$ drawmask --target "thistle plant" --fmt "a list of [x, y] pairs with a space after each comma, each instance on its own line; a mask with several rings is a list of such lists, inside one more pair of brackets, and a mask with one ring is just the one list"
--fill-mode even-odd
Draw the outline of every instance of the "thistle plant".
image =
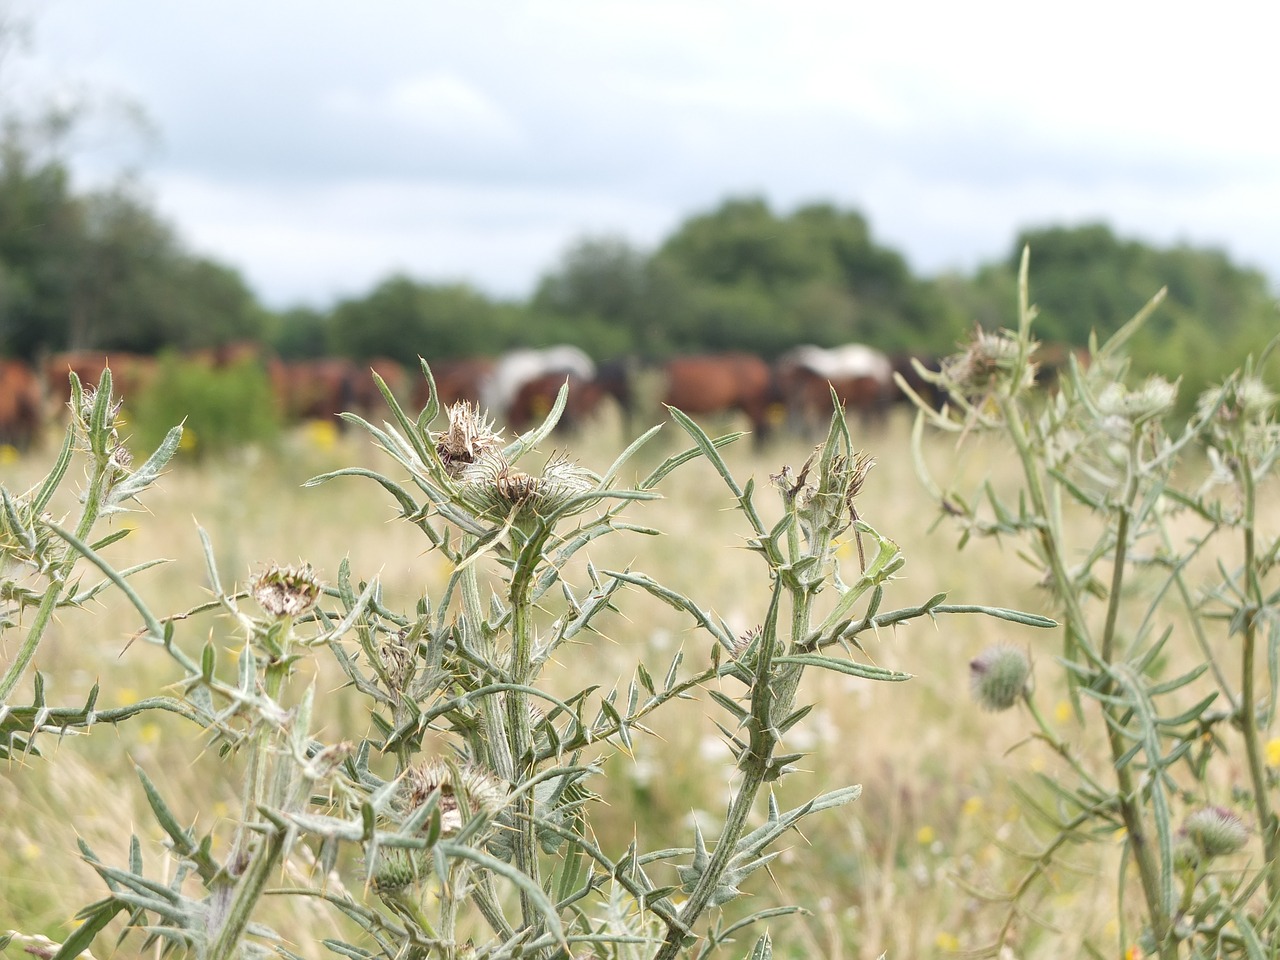
[[[344, 560], [334, 584], [321, 583], [310, 567], [267, 566], [242, 587], [222, 585], [208, 538], [201, 534], [213, 599], [197, 608], [161, 618], [81, 536], [64, 539], [126, 590], [143, 623], [139, 639], [175, 662], [183, 709], [242, 784], [239, 814], [228, 835], [185, 828], [144, 770], [139, 780], [179, 869], [165, 881], [146, 874], [137, 837], [128, 865], [114, 866], [83, 850], [108, 887], [56, 955], [73, 958], [118, 918], [143, 941], [211, 960], [272, 953], [289, 958], [307, 931], [274, 931], [261, 921], [264, 897], [310, 897], [347, 919], [350, 936], [322, 941], [333, 955], [361, 958], [704, 957], [744, 936], [749, 927], [800, 909], [782, 904], [744, 915], [724, 911], [776, 855], [778, 843], [809, 816], [854, 801], [862, 788], [842, 785], [785, 810], [773, 790], [803, 756], [785, 743], [814, 707], [803, 699], [805, 673], [821, 669], [877, 681], [904, 681], [909, 676], [864, 661], [860, 636], [915, 619], [977, 613], [1040, 628], [1054, 621], [1004, 608], [949, 605], [944, 595], [889, 610], [884, 603], [905, 560], [895, 544], [866, 521], [875, 510], [859, 498], [872, 459], [854, 449], [838, 408], [825, 441], [799, 468], [783, 467], [771, 477], [778, 520], [764, 523], [753, 479], [740, 484], [719, 452], [736, 434], [713, 439], [678, 409], [670, 416], [692, 443], [629, 486], [621, 476], [658, 428], [639, 437], [600, 475], [563, 456], [537, 454], [567, 402], [564, 390], [544, 424], [507, 442], [483, 413], [464, 403], [442, 411], [434, 398], [412, 418], [383, 387], [390, 419], [379, 426], [350, 415], [390, 460], [394, 475], [356, 466], [309, 481], [376, 483], [450, 571], [442, 591], [404, 612], [389, 608], [376, 578], [359, 578]], [[760, 626], [742, 637], [698, 601], [642, 569], [598, 569], [588, 552], [600, 537], [657, 534], [627, 518], [673, 472], [700, 460], [723, 482], [742, 517], [768, 609]], [[737, 768], [730, 797], [713, 837], [694, 825], [685, 836], [609, 850], [592, 828], [605, 761], [652, 731], [653, 717], [700, 693], [713, 703]], [[640, 591], [674, 607], [704, 636], [708, 655], [634, 664], [631, 681], [605, 689], [590, 677], [571, 676], [576, 692], [557, 695], [553, 676], [570, 645], [591, 642], [628, 594]], [[225, 671], [212, 640], [196, 655], [186, 653], [178, 632], [214, 611], [230, 621], [243, 642], [233, 670]], [[313, 721], [326, 697], [356, 697], [368, 722], [342, 739], [322, 739]], [[337, 667], [347, 686], [321, 693], [301, 663], [319, 658]], [[844, 571], [836, 548], [842, 536], [859, 542], [859, 567]], [[757, 935], [751, 956], [771, 956], [768, 931]]]
[[[1065, 777], [1040, 774], [1040, 789], [1023, 793], [1025, 802], [1054, 827], [1048, 843], [1028, 854], [1028, 871], [1008, 898], [1013, 908], [992, 954], [1007, 946], [1016, 922], [1033, 916], [1030, 892], [1068, 845], [1124, 839], [1117, 905], [1118, 945], [1085, 945], [1095, 956], [1124, 954], [1135, 946], [1158, 957], [1280, 957], [1280, 835], [1275, 807], [1276, 778], [1264, 751], [1274, 728], [1280, 652], [1275, 540], [1263, 540], [1259, 526], [1260, 486], [1272, 480], [1280, 443], [1275, 396], [1258, 375], [1269, 350], [1200, 398], [1194, 415], [1177, 430], [1170, 426], [1178, 385], [1156, 377], [1133, 383], [1124, 354], [1125, 344], [1159, 305], [1163, 290], [1105, 343], [1090, 342], [1087, 361], [1073, 360], [1056, 393], [1046, 396], [1036, 385], [1036, 353], [1028, 288], [1028, 254], [1023, 251], [1016, 330], [978, 331], [964, 350], [927, 377], [950, 397], [942, 411], [919, 402], [915, 438], [921, 479], [961, 534], [961, 547], [975, 536], [1017, 541], [1032, 582], [1048, 590], [1061, 617], [1060, 684], [1039, 684], [1068, 692], [1081, 740], [1062, 736], [1045, 720], [1030, 689], [1019, 694], [1034, 727], [1033, 741], [1046, 744], [1064, 760]], [[1021, 469], [1017, 490], [1001, 496], [989, 481], [973, 494], [933, 479], [921, 450], [926, 425], [954, 433], [962, 444], [981, 431], [1001, 439]]]
[[[68, 423], [55, 464], [40, 484], [20, 494], [0, 485], [0, 641], [11, 655], [0, 678], [0, 759], [38, 751], [36, 740], [40, 734], [60, 734], [97, 723], [117, 723], [153, 708], [186, 712], [190, 709], [173, 699], [163, 697], [117, 709], [98, 710], [96, 685], [84, 706], [59, 708], [46, 703], [44, 676], [35, 673], [32, 704], [12, 702], [57, 611], [85, 606], [115, 583], [127, 589], [126, 579], [162, 561], [152, 561], [118, 572], [88, 586], [82, 585], [81, 556], [96, 556], [129, 534], [124, 527], [92, 540], [101, 522], [126, 511], [156, 479], [177, 450], [182, 430], [175, 426], [148, 460], [135, 467], [129, 450], [120, 437], [118, 422], [121, 401], [113, 395], [110, 369], [106, 369], [98, 385], [85, 387], [72, 372]], [[54, 517], [50, 511], [78, 456], [85, 469], [84, 483], [76, 492], [79, 508], [77, 517]]]

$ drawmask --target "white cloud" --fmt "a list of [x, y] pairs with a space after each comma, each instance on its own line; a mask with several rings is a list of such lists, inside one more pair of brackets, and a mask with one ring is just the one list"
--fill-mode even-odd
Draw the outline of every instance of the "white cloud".
[[45, 78], [70, 75], [130, 93], [151, 110], [168, 146], [149, 172], [162, 209], [197, 244], [242, 267], [272, 301], [352, 292], [396, 267], [432, 276], [465, 276], [501, 294], [524, 294], [574, 235], [617, 232], [644, 244], [730, 193], [760, 192], [780, 206], [822, 198], [866, 211], [878, 236], [899, 246], [922, 271], [1004, 255], [1021, 225], [1100, 218], [1142, 237], [1220, 244], [1280, 278], [1280, 130], [1273, 121], [1272, 45], [1280, 30], [1280, 7], [1244, 0], [1219, 0], [1210, 11], [1142, 0], [1082, 0], [1067, 6], [1036, 6], [1010, 0], [919, 0], [871, 5], [831, 0], [491, 0], [446, 5], [380, 0], [358, 5], [289, 0], [196, 0], [186, 5], [157, 0], [47, 0], [34, 37]]
[[531, 280], [552, 267], [556, 257], [583, 233], [617, 233], [617, 224], [626, 222], [631, 242], [652, 244], [676, 225], [677, 211], [660, 206], [604, 195], [408, 182], [369, 181], [327, 185], [299, 185], [292, 188], [229, 186], [204, 179], [163, 178], [157, 186], [180, 221], [194, 226], [190, 234], [194, 245], [245, 267], [249, 279], [264, 298], [277, 307], [297, 302], [323, 304], [336, 297], [358, 295], [397, 270], [433, 282], [469, 281], [494, 294], [515, 298], [528, 295]]
[[406, 76], [373, 93], [365, 93], [346, 88], [334, 92], [326, 98], [326, 104], [339, 118], [376, 117], [448, 139], [477, 140], [496, 145], [515, 146], [524, 141], [518, 124], [491, 99], [461, 78], [450, 73]]

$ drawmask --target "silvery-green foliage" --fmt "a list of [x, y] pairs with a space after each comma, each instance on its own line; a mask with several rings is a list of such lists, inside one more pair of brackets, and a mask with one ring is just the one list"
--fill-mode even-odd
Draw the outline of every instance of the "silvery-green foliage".
[[[110, 369], [106, 369], [96, 387], [84, 387], [73, 372], [70, 376], [72, 393], [68, 423], [54, 466], [39, 484], [21, 493], [0, 485], [0, 644], [15, 653], [0, 679], [0, 761], [25, 753], [38, 753], [37, 739], [43, 734], [59, 735], [99, 723], [117, 723], [153, 708], [189, 713], [189, 708], [169, 697], [158, 697], [122, 708], [98, 709], [96, 685], [84, 705], [57, 708], [46, 701], [44, 677], [36, 673], [31, 704], [18, 704], [12, 700], [32, 661], [46, 629], [58, 610], [87, 604], [114, 584], [129, 592], [128, 578], [163, 561], [151, 561], [120, 571], [110, 571], [105, 578], [86, 585], [82, 581], [82, 557], [96, 561], [100, 553], [129, 534], [128, 528], [117, 529], [95, 540], [90, 539], [102, 518], [126, 510], [157, 478], [178, 449], [182, 427], [173, 427], [157, 450], [136, 468], [117, 428], [120, 400], [113, 396]], [[85, 483], [77, 492], [80, 507], [78, 517], [54, 517], [49, 511], [56, 493], [68, 480], [70, 469], [77, 462], [84, 463]]]
[[[1029, 690], [1023, 693], [1037, 739], [1061, 754], [1070, 777], [1040, 776], [1042, 790], [1025, 798], [1058, 831], [1030, 860], [992, 954], [1016, 946], [1013, 930], [1035, 914], [1028, 899], [1057, 853], [1067, 844], [1125, 838], [1118, 945], [1087, 947], [1096, 955], [1121, 954], [1137, 945], [1165, 960], [1182, 957], [1280, 957], [1280, 830], [1274, 804], [1275, 775], [1264, 759], [1265, 740], [1273, 734], [1280, 669], [1280, 591], [1275, 582], [1277, 543], [1260, 540], [1257, 524], [1260, 486], [1270, 478], [1280, 450], [1275, 395], [1260, 376], [1271, 348], [1199, 399], [1194, 415], [1182, 426], [1171, 425], [1178, 385], [1156, 377], [1136, 382], [1129, 374], [1124, 345], [1158, 307], [1163, 291], [1105, 343], [1091, 342], [1087, 354], [1072, 359], [1055, 392], [1036, 388], [1037, 356], [1025, 250], [1019, 284], [1018, 330], [976, 333], [970, 345], [928, 377], [949, 399], [939, 411], [918, 400], [917, 445], [926, 424], [955, 433], [962, 441], [979, 431], [1002, 438], [1021, 469], [1021, 488], [1002, 497], [988, 482], [971, 495], [933, 479], [917, 446], [922, 479], [960, 531], [962, 548], [972, 536], [1015, 539], [1033, 581], [1052, 592], [1063, 622], [1060, 663], [1075, 715], [1108, 761], [1095, 767], [1043, 719]], [[1249, 859], [1209, 864], [1204, 849], [1212, 825], [1217, 856], [1245, 846], [1246, 820], [1253, 849]], [[1208, 556], [1220, 556], [1215, 577], [1201, 584], [1190, 575]], [[1202, 454], [1209, 469], [1194, 466]]]
[[[718, 908], [740, 897], [803, 819], [855, 800], [859, 786], [839, 786], [787, 811], [779, 808], [772, 787], [803, 755], [783, 749], [783, 740], [813, 709], [797, 700], [802, 674], [818, 668], [881, 681], [909, 679], [858, 657], [860, 633], [917, 618], [976, 612], [1039, 628], [1054, 621], [1010, 610], [947, 605], [943, 595], [891, 610], [883, 606], [905, 561], [894, 543], [866, 522], [858, 497], [872, 460], [853, 448], [842, 415], [833, 415], [827, 439], [799, 469], [781, 468], [771, 484], [781, 497], [782, 519], [767, 527], [757, 507], [754, 479], [740, 484], [718, 451], [738, 435], [713, 439], [681, 411], [671, 417], [692, 443], [630, 486], [622, 474], [657, 428], [638, 438], [600, 475], [561, 455], [544, 460], [535, 453], [565, 407], [564, 391], [543, 425], [508, 442], [466, 403], [441, 411], [435, 401], [411, 418], [384, 387], [391, 420], [378, 426], [353, 417], [392, 462], [392, 476], [361, 467], [339, 470], [311, 482], [373, 481], [452, 571], [442, 592], [403, 612], [388, 608], [376, 579], [360, 579], [344, 561], [335, 584], [321, 584], [309, 566], [263, 569], [242, 589], [220, 583], [211, 544], [201, 533], [214, 600], [192, 611], [160, 618], [82, 537], [61, 536], [126, 590], [144, 624], [139, 638], [174, 660], [183, 672], [178, 706], [226, 756], [241, 758], [244, 795], [229, 838], [184, 827], [144, 770], [139, 780], [179, 868], [168, 882], [146, 875], [137, 839], [128, 865], [110, 865], [83, 851], [108, 886], [105, 897], [81, 911], [82, 925], [57, 954], [72, 958], [119, 916], [143, 942], [214, 960], [273, 952], [284, 957], [307, 931], [272, 931], [258, 923], [260, 902], [290, 860], [306, 865], [317, 884], [293, 889], [344, 914], [360, 937], [324, 944], [342, 957], [426, 958], [701, 957], [748, 936], [746, 928], [798, 909], [776, 905], [730, 921]], [[605, 849], [592, 828], [602, 759], [650, 734], [651, 716], [699, 690], [715, 703], [739, 773], [715, 837], [696, 828], [656, 849]], [[598, 569], [585, 554], [601, 536], [656, 534], [623, 517], [623, 509], [655, 498], [665, 476], [699, 460], [723, 481], [742, 515], [768, 609], [764, 622], [746, 637], [652, 571]], [[616, 610], [637, 590], [681, 610], [705, 636], [711, 656], [696, 668], [680, 653], [661, 663], [636, 662], [630, 682], [606, 687], [590, 681], [569, 695], [551, 693], [544, 674], [564, 645], [592, 637], [603, 614]], [[301, 682], [300, 660], [331, 656], [368, 715], [368, 725], [346, 740], [322, 741], [313, 719], [327, 694]], [[179, 642], [178, 627], [209, 611], [230, 619], [245, 641], [237, 662], [227, 670], [208, 641], [195, 656]], [[858, 569], [841, 571], [835, 538], [852, 534], [860, 544]], [[115, 505], [134, 488], [116, 479], [87, 501]], [[110, 458], [97, 402], [94, 455]], [[754, 933], [754, 956], [770, 956], [771, 940]]]

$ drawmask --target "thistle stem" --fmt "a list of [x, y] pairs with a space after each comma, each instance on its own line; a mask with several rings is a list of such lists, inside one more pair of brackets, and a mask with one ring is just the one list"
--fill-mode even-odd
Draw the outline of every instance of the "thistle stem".
[[[77, 553], [69, 549], [64, 560], [55, 566], [49, 575], [50, 579], [31, 627], [16, 655], [0, 682], [0, 703], [4, 702], [13, 691], [33, 659], [54, 612], [66, 581], [76, 561]], [[94, 466], [82, 513], [75, 531], [76, 540], [85, 540], [98, 518], [108, 470], [110, 469], [109, 454], [95, 455]]]
[[1255, 670], [1257, 639], [1257, 615], [1264, 603], [1256, 571], [1256, 546], [1255, 533], [1256, 493], [1250, 464], [1244, 458], [1240, 470], [1244, 494], [1243, 563], [1244, 593], [1247, 610], [1243, 625], [1240, 710], [1239, 719], [1243, 736], [1267, 869], [1267, 887], [1269, 896], [1274, 901], [1280, 888], [1280, 826], [1271, 805], [1259, 730]]

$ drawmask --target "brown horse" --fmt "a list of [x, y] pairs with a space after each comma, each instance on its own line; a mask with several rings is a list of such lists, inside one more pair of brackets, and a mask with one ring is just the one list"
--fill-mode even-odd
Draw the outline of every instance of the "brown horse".
[[43, 421], [42, 408], [43, 393], [39, 378], [34, 370], [24, 361], [13, 359], [0, 359], [0, 445], [11, 446], [23, 452], [37, 442]]
[[285, 361], [274, 359], [268, 364], [269, 377], [282, 419], [287, 422], [311, 419], [330, 420], [354, 407], [355, 385], [360, 378], [359, 368], [354, 362], [344, 358], [322, 358], [313, 360]]
[[[495, 360], [489, 357], [472, 357], [459, 359], [430, 362], [430, 369], [435, 382], [438, 399], [442, 408], [462, 400], [468, 401], [475, 407], [479, 408], [483, 386], [495, 367]], [[420, 377], [415, 383], [410, 401], [417, 410], [425, 408], [429, 398], [429, 389], [425, 377]]]
[[561, 387], [568, 383], [567, 403], [555, 428], [562, 432], [571, 432], [580, 428], [596, 411], [607, 393], [604, 386], [595, 379], [585, 379], [574, 374], [546, 373], [525, 382], [518, 390], [508, 409], [506, 420], [508, 427], [517, 432], [522, 432], [543, 421], [554, 405]]
[[918, 356], [907, 354], [897, 354], [891, 358], [895, 379], [895, 400], [911, 404], [911, 398], [898, 383], [897, 378], [901, 379], [909, 389], [927, 405], [935, 410], [940, 410], [947, 401], [946, 391], [941, 386], [926, 379], [917, 368], [917, 364], [927, 372], [935, 374], [941, 370], [941, 360], [931, 356]]
[[375, 422], [384, 417], [388, 408], [382, 393], [373, 377], [376, 372], [399, 403], [409, 397], [409, 374], [399, 362], [385, 357], [377, 357], [354, 363], [353, 376], [350, 392], [351, 411], [366, 419]]
[[667, 361], [664, 367], [665, 385], [661, 402], [692, 416], [712, 416], [738, 412], [746, 416], [751, 423], [756, 442], [762, 442], [770, 431], [780, 399], [770, 367], [761, 357], [745, 353], [678, 357]]
[[119, 351], [75, 351], [50, 355], [44, 366], [47, 395], [53, 403], [64, 404], [71, 398], [69, 373], [74, 372], [84, 387], [96, 387], [105, 368], [111, 368], [113, 395], [127, 402], [135, 397], [153, 381], [158, 369], [155, 357]]
[[827, 349], [811, 346], [796, 347], [778, 358], [775, 369], [779, 390], [785, 398], [789, 419], [798, 431], [810, 435], [820, 432], [830, 420], [832, 409], [832, 390], [845, 411], [859, 413], [865, 423], [882, 421], [896, 392], [892, 378], [892, 365], [883, 353], [860, 344], [849, 344], [842, 347]]

